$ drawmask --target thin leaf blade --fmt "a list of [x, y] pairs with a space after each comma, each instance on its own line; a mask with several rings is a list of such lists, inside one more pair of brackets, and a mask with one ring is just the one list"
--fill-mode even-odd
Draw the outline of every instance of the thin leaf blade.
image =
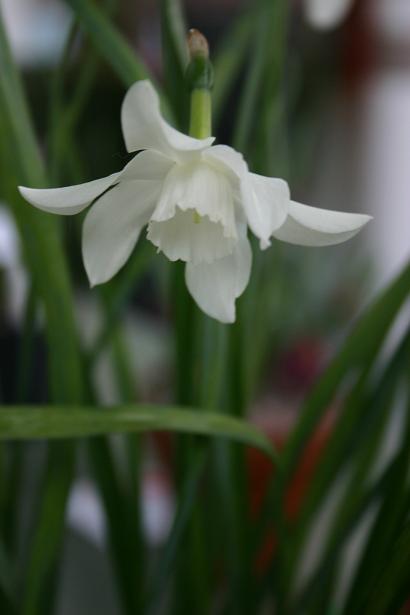
[[94, 406], [73, 406], [0, 406], [0, 439], [51, 439], [85, 437], [114, 433], [139, 433], [147, 431], [167, 430], [200, 435], [224, 437], [258, 448], [274, 460], [276, 456], [270, 440], [252, 424], [226, 415], [205, 411], [175, 407], [140, 405], [126, 405], [101, 409], [97, 412]]

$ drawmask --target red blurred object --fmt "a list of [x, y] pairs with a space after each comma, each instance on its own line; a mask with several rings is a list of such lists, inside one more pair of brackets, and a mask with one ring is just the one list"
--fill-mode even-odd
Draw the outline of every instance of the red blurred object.
[[[289, 519], [296, 519], [302, 503], [305, 497], [324, 448], [331, 432], [334, 421], [334, 412], [330, 411], [313, 434], [300, 457], [300, 462], [286, 492], [286, 497], [284, 505], [286, 514]], [[251, 514], [253, 518], [257, 519], [270, 481], [274, 479], [274, 468], [269, 460], [262, 453], [255, 449], [248, 449], [248, 470]], [[264, 431], [278, 450], [282, 449], [288, 438], [295, 422], [294, 413], [290, 411], [282, 415], [274, 414], [267, 419], [263, 418], [255, 421]], [[264, 570], [271, 560], [276, 542], [273, 529], [267, 535], [265, 543], [258, 557], [257, 566], [258, 571]]]
[[298, 339], [283, 355], [280, 360], [279, 369], [279, 385], [282, 390], [290, 392], [294, 395], [306, 392], [312, 385], [318, 377], [324, 366], [328, 353], [328, 348], [324, 341], [318, 337], [310, 337], [306, 336]]

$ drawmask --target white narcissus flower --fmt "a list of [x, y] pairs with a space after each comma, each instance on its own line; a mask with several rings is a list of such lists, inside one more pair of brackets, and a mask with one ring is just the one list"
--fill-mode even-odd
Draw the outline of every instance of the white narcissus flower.
[[147, 238], [172, 261], [181, 260], [186, 262], [186, 283], [189, 291], [200, 308], [210, 316], [222, 322], [231, 323], [235, 321], [235, 301], [247, 286], [251, 269], [252, 253], [247, 234], [248, 226], [259, 239], [261, 248], [268, 248], [272, 237], [295, 244], [310, 246], [322, 246], [340, 243], [354, 235], [369, 221], [369, 216], [316, 209], [291, 201], [287, 183], [280, 179], [264, 177], [250, 172], [242, 156], [230, 147], [223, 145], [212, 146], [214, 138], [194, 139], [174, 129], [161, 117], [158, 97], [149, 81], [139, 81], [130, 88], [124, 99], [121, 116], [124, 138], [128, 152], [144, 150], [133, 158], [121, 172], [80, 185], [54, 189], [33, 189], [20, 187], [20, 191], [26, 200], [43, 211], [66, 215], [78, 213], [93, 203], [83, 225], [82, 251], [86, 269], [91, 285], [103, 283], [113, 277], [128, 259], [144, 226], [148, 225]]
[[307, 19], [312, 26], [322, 29], [329, 29], [337, 26], [344, 20], [350, 10], [354, 0], [305, 0], [304, 4], [306, 16]]

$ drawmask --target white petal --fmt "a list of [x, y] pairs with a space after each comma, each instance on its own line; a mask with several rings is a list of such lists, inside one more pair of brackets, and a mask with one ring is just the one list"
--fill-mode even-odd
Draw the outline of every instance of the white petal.
[[306, 17], [310, 24], [316, 28], [325, 29], [334, 27], [343, 21], [352, 6], [353, 0], [305, 0], [305, 9]]
[[143, 149], [153, 149], [175, 160], [182, 160], [194, 152], [198, 152], [210, 146], [215, 139], [212, 137], [200, 140], [190, 137], [180, 132], [168, 124], [161, 115], [158, 95], [148, 80], [143, 80], [135, 83], [128, 91], [124, 99], [121, 112], [122, 131], [128, 152]]
[[156, 181], [136, 181], [121, 183], [99, 199], [93, 206], [87, 215], [83, 226], [82, 249], [84, 263], [91, 286], [105, 282], [115, 275], [120, 268], [125, 264], [135, 245], [141, 230], [148, 221], [154, 207], [160, 191], [161, 183]]
[[182, 260], [196, 263], [213, 261], [232, 252], [238, 236], [232, 187], [226, 176], [203, 161], [183, 165], [177, 164], [166, 177], [158, 204], [152, 216], [148, 231], [148, 239], [162, 251], [171, 260]]
[[202, 157], [218, 166], [220, 170], [227, 169], [236, 177], [238, 183], [239, 199], [252, 232], [260, 239], [261, 249], [267, 248], [270, 244], [270, 237], [274, 231], [283, 225], [287, 215], [290, 199], [290, 194], [288, 185], [283, 179], [266, 177], [249, 172], [247, 165], [241, 154], [228, 146], [218, 145], [210, 148], [203, 153]]
[[175, 164], [175, 162], [169, 158], [153, 150], [144, 150], [136, 155], [124, 168], [120, 175], [119, 179], [122, 181], [135, 180], [163, 180], [167, 174]]
[[250, 172], [248, 175], [251, 186], [250, 190], [243, 186], [243, 206], [245, 210], [250, 228], [259, 239], [262, 250], [266, 248], [270, 245], [270, 238], [275, 231], [282, 226], [285, 221], [288, 214], [290, 201], [290, 192], [287, 182], [278, 178], [272, 178], [259, 175]]
[[298, 245], [309, 246], [326, 246], [341, 243], [349, 239], [359, 232], [367, 223], [372, 218], [366, 215], [327, 210], [311, 207], [291, 201], [290, 205], [289, 214], [283, 226], [273, 233], [273, 236], [283, 241]]
[[195, 265], [188, 263], [185, 270], [186, 283], [190, 293], [202, 311], [214, 318], [224, 323], [233, 323], [235, 319], [235, 301], [244, 291], [249, 281], [252, 259], [251, 247], [247, 238], [241, 238], [238, 243], [233, 253], [210, 264], [203, 264]]
[[33, 189], [20, 186], [19, 190], [22, 196], [30, 203], [39, 209], [47, 212], [65, 215], [72, 215], [78, 213], [87, 207], [94, 200], [118, 180], [119, 172], [112, 175], [85, 183], [67, 187], [47, 189]]
[[238, 179], [242, 178], [248, 172], [248, 167], [242, 155], [232, 148], [226, 145], [217, 145], [211, 147], [203, 152], [202, 157], [203, 159], [212, 164], [220, 171], [229, 171]]

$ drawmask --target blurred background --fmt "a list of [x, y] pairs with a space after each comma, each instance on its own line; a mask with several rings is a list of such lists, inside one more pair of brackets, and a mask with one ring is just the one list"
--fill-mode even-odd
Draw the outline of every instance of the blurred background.
[[[300, 402], [328, 362], [352, 322], [381, 287], [402, 267], [410, 255], [410, 6], [409, 0], [355, 0], [345, 22], [325, 31], [308, 22], [301, 0], [291, 2], [288, 52], [285, 73], [285, 138], [277, 138], [273, 159], [275, 174], [289, 179], [294, 199], [319, 207], [370, 214], [375, 218], [360, 235], [345, 245], [324, 249], [306, 249], [284, 245], [273, 246], [271, 276], [277, 276], [276, 293], [270, 303], [267, 361], [255, 386], [251, 415], [280, 445], [296, 418]], [[1, 0], [1, 8], [15, 58], [20, 66], [42, 146], [57, 186], [100, 177], [122, 168], [126, 155], [120, 129], [119, 114], [124, 88], [81, 30], [76, 32], [70, 56], [64, 57], [64, 44], [74, 20], [69, 7], [61, 0]], [[85, 461], [71, 493], [67, 516], [71, 534], [66, 546], [58, 615], [120, 612], [106, 556], [104, 519]], [[46, 401], [45, 353], [41, 310], [37, 310], [31, 378], [21, 384], [21, 336], [30, 285], [26, 275], [17, 233], [7, 202], [7, 193], [0, 184], [0, 400], [12, 404], [23, 385], [31, 402]], [[170, 399], [172, 341], [170, 309], [166, 291], [169, 274], [166, 262], [159, 257], [145, 270], [121, 314], [126, 350], [136, 375], [134, 395], [140, 399], [157, 402]], [[80, 218], [63, 220], [64, 237], [76, 282], [77, 321], [92, 352], [99, 353], [95, 376], [104, 404], [115, 403], [119, 399], [118, 386], [112, 367], [112, 348], [106, 350], [101, 334], [100, 296], [88, 288], [80, 258], [79, 239]], [[145, 440], [142, 510], [146, 538], [154, 550], [164, 542], [172, 519], [174, 503], [167, 467], [171, 446], [166, 436]], [[162, 74], [160, 18], [156, 1], [121, 0], [111, 18], [161, 82]], [[198, 27], [208, 38], [212, 51], [222, 48], [228, 28], [251, 8], [252, 2], [233, 0], [185, 0], [184, 5], [189, 27]], [[67, 137], [74, 146], [75, 157], [62, 147], [57, 148], [48, 138], [53, 117], [50, 99], [65, 105], [76, 88], [78, 71], [86, 63], [94, 77], [82, 101], [78, 120], [72, 123]], [[226, 105], [214, 125], [218, 142], [231, 142], [237, 98], [247, 76], [246, 56]], [[257, 457], [250, 461], [251, 486], [256, 500], [265, 475]], [[35, 466], [27, 481], [27, 508], [36, 494]], [[51, 97], [52, 89], [61, 87], [56, 76], [63, 63], [67, 65], [67, 78], [58, 96]], [[30, 455], [41, 464], [42, 446], [33, 444]]]

